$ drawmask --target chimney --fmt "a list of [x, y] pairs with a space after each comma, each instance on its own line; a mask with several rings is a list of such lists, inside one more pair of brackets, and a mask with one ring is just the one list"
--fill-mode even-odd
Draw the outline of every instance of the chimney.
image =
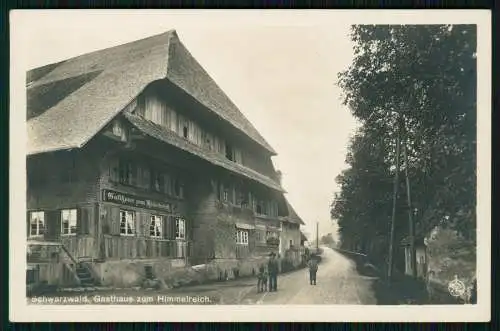
[[282, 172], [279, 170], [277, 170], [275, 176], [276, 174], [276, 179], [281, 186], [282, 183]]

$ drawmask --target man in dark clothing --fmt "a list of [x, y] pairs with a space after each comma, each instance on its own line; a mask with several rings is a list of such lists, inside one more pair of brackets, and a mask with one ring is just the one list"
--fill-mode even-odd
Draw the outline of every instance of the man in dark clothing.
[[307, 263], [309, 270], [310, 285], [316, 285], [316, 274], [318, 269], [318, 265], [316, 257], [313, 255], [312, 255]]
[[264, 265], [259, 266], [258, 281], [257, 287], [258, 291], [259, 292], [267, 291], [267, 282], [268, 276]]
[[269, 285], [269, 291], [277, 291], [277, 275], [279, 270], [278, 263], [278, 262], [275, 257], [275, 253], [273, 252], [271, 253], [270, 254], [270, 258], [268, 262]]

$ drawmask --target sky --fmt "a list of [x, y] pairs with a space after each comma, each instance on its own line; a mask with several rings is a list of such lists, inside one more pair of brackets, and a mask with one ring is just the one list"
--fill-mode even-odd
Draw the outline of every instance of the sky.
[[318, 221], [320, 235], [336, 231], [335, 223], [331, 221], [329, 212], [334, 193], [339, 190], [334, 179], [346, 166], [344, 162], [349, 138], [357, 124], [348, 109], [341, 104], [341, 90], [336, 86], [337, 73], [347, 68], [352, 59], [352, 44], [349, 38], [349, 23], [344, 20], [270, 20], [262, 17], [251, 19], [232, 16], [216, 17], [200, 14], [173, 14], [167, 11], [149, 11], [114, 14], [90, 11], [62, 12], [44, 11], [35, 15], [23, 27], [22, 42], [29, 46], [29, 52], [25, 52], [21, 61], [27, 70], [89, 52], [136, 40], [175, 29], [184, 45], [263, 136], [279, 154], [272, 159], [275, 167], [283, 172], [282, 184], [287, 192], [287, 198], [305, 222], [304, 231], [311, 239], [315, 238], [316, 226]]

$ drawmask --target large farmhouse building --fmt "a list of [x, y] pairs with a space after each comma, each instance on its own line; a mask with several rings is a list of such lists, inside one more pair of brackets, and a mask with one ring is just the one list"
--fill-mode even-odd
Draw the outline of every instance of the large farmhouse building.
[[303, 223], [286, 200], [281, 184], [281, 174], [275, 170], [270, 157], [277, 154], [273, 149], [210, 77], [180, 41], [176, 32], [172, 30], [163, 34], [87, 54], [35, 69], [27, 73], [27, 128], [28, 132], [27, 179], [27, 210], [28, 264], [37, 266], [41, 277], [51, 283], [96, 282], [126, 286], [137, 283], [143, 273], [164, 274], [176, 269], [197, 265], [212, 265], [220, 275], [252, 272], [271, 251], [287, 256], [301, 244], [300, 227]]

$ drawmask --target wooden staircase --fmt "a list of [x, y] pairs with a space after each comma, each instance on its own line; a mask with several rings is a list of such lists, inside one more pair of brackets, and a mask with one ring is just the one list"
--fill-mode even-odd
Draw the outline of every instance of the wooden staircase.
[[78, 263], [75, 268], [75, 272], [77, 277], [79, 280], [81, 286], [84, 287], [93, 287], [99, 285], [98, 282], [93, 276], [89, 270], [87, 266], [83, 265], [82, 263]]
[[[99, 285], [99, 281], [94, 277], [91, 267], [87, 265], [90, 262], [77, 261], [66, 248], [63, 244], [60, 245], [61, 249], [66, 255], [72, 263], [74, 267], [70, 269], [72, 269], [74, 275], [78, 282], [81, 287], [93, 287]], [[93, 262], [92, 258], [90, 263]]]
[[[72, 276], [74, 280], [73, 283], [80, 287], [92, 287], [99, 286], [100, 284], [99, 280], [95, 277], [91, 266], [95, 261], [91, 258], [74, 258], [72, 255], [62, 243], [58, 242], [33, 241], [28, 243], [29, 247], [37, 246], [41, 249], [50, 247], [58, 249], [59, 252], [65, 255], [58, 263], [62, 263]], [[28, 257], [28, 262], [36, 264], [43, 263], [55, 263], [45, 254], [40, 254], [40, 250], [30, 250]]]

